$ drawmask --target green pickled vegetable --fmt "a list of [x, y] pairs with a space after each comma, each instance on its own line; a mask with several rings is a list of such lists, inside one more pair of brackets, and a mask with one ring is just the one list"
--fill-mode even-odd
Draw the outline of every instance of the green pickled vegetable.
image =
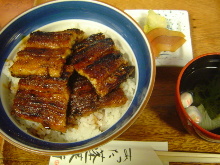
[[202, 121], [198, 124], [203, 128], [210, 131], [216, 129], [220, 127], [220, 118], [219, 114], [218, 117], [214, 118], [216, 119], [211, 120], [207, 112], [202, 104], [198, 106], [198, 110], [199, 110], [202, 116]]
[[220, 75], [219, 75], [217, 76], [216, 76], [207, 83], [200, 84], [196, 85], [193, 91], [194, 97], [194, 104], [197, 105], [203, 104], [203, 105], [207, 112], [210, 118], [213, 119], [217, 117], [220, 113]]

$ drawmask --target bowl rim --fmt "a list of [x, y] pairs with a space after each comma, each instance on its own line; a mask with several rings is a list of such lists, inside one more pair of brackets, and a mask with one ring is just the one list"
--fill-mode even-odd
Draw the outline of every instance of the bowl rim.
[[[201, 58], [208, 56], [216, 55], [220, 55], [220, 52], [216, 52], [214, 53], [208, 53], [200, 55], [194, 58], [185, 65], [181, 70], [179, 74], [177, 79], [176, 92], [177, 103], [180, 108], [177, 108], [177, 112], [178, 111], [184, 115], [187, 120], [191, 122], [193, 126], [193, 129], [198, 133], [195, 129], [195, 128], [197, 129], [204, 134], [209, 137], [213, 137], [213, 139], [219, 139], [220, 141], [220, 135], [215, 134], [211, 132], [210, 132], [207, 130], [198, 125], [197, 123], [193, 121], [186, 111], [181, 102], [180, 93], [180, 83], [183, 75], [186, 69], [195, 61]], [[204, 136], [203, 138], [205, 138]]]
[[[89, 146], [90, 147], [87, 146], [84, 148], [77, 149], [73, 151], [68, 150], [56, 152], [54, 151], [41, 150], [18, 143], [15, 139], [11, 139], [2, 133], [0, 131], [0, 135], [5, 139], [14, 145], [24, 150], [34, 152], [38, 154], [55, 155], [60, 155], [73, 153], [77, 153], [81, 152], [97, 147], [106, 143], [114, 139], [120, 135], [131, 126], [141, 113], [146, 106], [149, 100], [153, 90], [155, 80], [156, 72], [156, 67], [154, 58], [152, 54], [149, 42], [146, 42], [147, 45], [149, 50], [150, 59], [149, 59], [151, 63], [151, 69], [149, 81], [149, 85], [144, 98], [143, 102], [141, 103], [135, 116], [130, 119], [125, 126], [123, 126], [115, 133], [109, 138], [109, 137], [106, 138], [100, 142], [97, 143]], [[0, 32], [0, 34], [12, 23], [20, 17], [30, 12], [43, 6], [50, 5], [50, 4], [66, 2], [70, 1], [70, 2], [74, 1], [78, 1], [94, 3], [110, 8], [116, 11], [122, 15], [125, 16], [131, 20], [131, 21], [137, 28], [142, 35], [143, 36], [145, 36], [145, 41], [148, 41], [143, 31], [139, 25], [133, 18], [123, 11], [111, 5], [99, 1], [81, 0], [64, 0], [60, 1], [56, 1], [48, 2], [32, 8], [19, 15], [16, 17], [5, 26]]]

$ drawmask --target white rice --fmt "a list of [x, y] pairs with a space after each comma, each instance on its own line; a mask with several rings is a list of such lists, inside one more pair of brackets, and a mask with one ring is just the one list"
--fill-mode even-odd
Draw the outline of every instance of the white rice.
[[[126, 95], [128, 99], [128, 101], [123, 106], [115, 108], [107, 108], [99, 110], [85, 117], [81, 117], [76, 120], [76, 126], [72, 128], [68, 128], [66, 132], [67, 133], [63, 133], [49, 129], [44, 128], [40, 123], [30, 121], [18, 118], [15, 119], [15, 120], [22, 130], [28, 133], [35, 134], [41, 138], [47, 141], [56, 142], [74, 142], [84, 140], [95, 136], [106, 130], [116, 123], [123, 115], [126, 111], [130, 104], [134, 94], [136, 85], [135, 84], [135, 80], [134, 78], [132, 79], [127, 79], [127, 81], [121, 84], [121, 87]], [[9, 60], [8, 60], [5, 65], [3, 72], [8, 78], [10, 83], [11, 97], [11, 105], [13, 100], [15, 94], [17, 90], [18, 84], [19, 79], [11, 76], [9, 69], [13, 62]]]

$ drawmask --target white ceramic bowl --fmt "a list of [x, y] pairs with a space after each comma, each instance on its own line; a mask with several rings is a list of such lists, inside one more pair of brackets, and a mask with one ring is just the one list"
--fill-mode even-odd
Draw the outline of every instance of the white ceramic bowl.
[[[136, 120], [142, 109], [146, 106], [151, 94], [155, 77], [155, 65], [153, 57], [150, 51], [149, 43], [141, 29], [127, 14], [107, 4], [95, 1], [81, 0], [83, 1], [56, 1], [44, 4], [27, 11], [10, 22], [0, 33], [0, 59], [1, 79], [0, 83], [1, 87], [0, 96], [1, 96], [0, 113], [0, 133], [6, 140], [19, 147], [26, 150], [41, 154], [54, 155], [59, 155], [82, 152], [104, 144], [114, 139], [122, 133]], [[124, 52], [135, 66], [136, 89], [133, 100], [125, 114], [111, 127], [97, 136], [82, 141], [66, 143], [58, 143], [45, 141], [24, 132], [14, 121], [10, 114], [10, 106], [8, 100], [9, 91], [5, 86], [7, 83], [7, 78], [2, 72], [6, 59], [12, 59], [18, 49], [18, 45], [23, 38], [32, 32], [39, 29], [41, 30], [50, 31], [63, 30], [68, 28], [80, 28], [89, 34], [101, 31], [108, 36], [111, 36], [116, 43]]]

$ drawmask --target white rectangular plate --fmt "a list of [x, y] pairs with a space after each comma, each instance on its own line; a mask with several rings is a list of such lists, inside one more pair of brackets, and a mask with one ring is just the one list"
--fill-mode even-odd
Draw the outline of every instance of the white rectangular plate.
[[[189, 18], [188, 12], [184, 10], [153, 10], [158, 14], [159, 14], [167, 19], [167, 28], [171, 30], [180, 31], [185, 35], [186, 42], [175, 52], [171, 52], [167, 51], [161, 52], [159, 57], [157, 58], [156, 59], [156, 66], [179, 66], [181, 67], [187, 64], [193, 57], [190, 29]], [[143, 28], [146, 23], [146, 20], [148, 13], [149, 10], [126, 10], [124, 11], [128, 14]]]

